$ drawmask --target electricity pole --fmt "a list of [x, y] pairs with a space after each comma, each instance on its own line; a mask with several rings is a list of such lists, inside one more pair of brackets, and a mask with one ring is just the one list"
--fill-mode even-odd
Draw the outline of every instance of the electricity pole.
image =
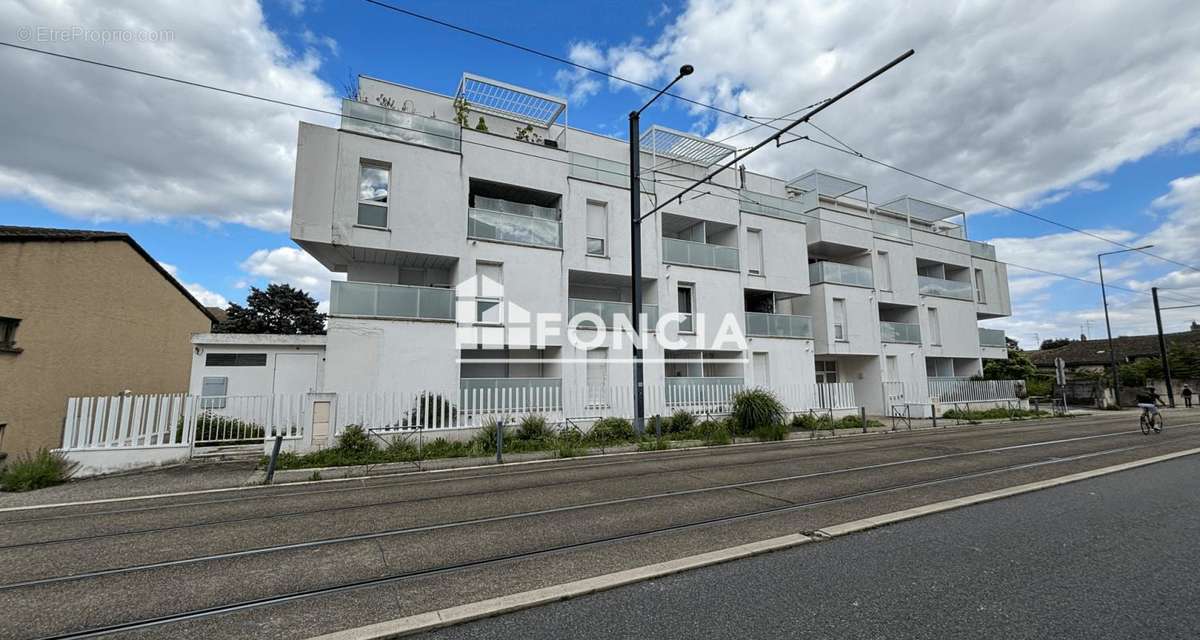
[[1158, 287], [1152, 287], [1152, 294], [1154, 306], [1161, 365], [1165, 380], [1169, 406], [1173, 408], [1175, 407], [1171, 376], [1168, 358], [1168, 354], [1164, 335], [1158, 296]]

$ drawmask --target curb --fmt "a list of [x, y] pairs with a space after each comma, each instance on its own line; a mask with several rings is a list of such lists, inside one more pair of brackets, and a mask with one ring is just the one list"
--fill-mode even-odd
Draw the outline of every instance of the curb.
[[890, 524], [1106, 475], [1192, 455], [1200, 454], [1200, 447], [1153, 457], [944, 501], [822, 528], [809, 536], [798, 533], [552, 586], [447, 608], [310, 638], [309, 640], [382, 640], [402, 637], [569, 599], [690, 570], [790, 548], [807, 543], [840, 537]]

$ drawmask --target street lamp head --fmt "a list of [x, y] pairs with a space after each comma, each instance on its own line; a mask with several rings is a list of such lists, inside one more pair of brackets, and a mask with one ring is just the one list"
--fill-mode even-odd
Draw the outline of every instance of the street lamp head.
[[691, 75], [694, 71], [694, 66], [687, 64], [680, 66], [679, 75], [681, 77]]

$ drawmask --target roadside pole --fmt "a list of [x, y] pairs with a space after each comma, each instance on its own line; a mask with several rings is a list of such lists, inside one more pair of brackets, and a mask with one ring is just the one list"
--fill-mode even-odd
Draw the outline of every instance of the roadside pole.
[[1160, 360], [1167, 390], [1168, 402], [1171, 408], [1175, 407], [1171, 376], [1167, 349], [1164, 335], [1158, 295], [1158, 287], [1152, 287], [1152, 292], [1157, 328], [1157, 335], [1160, 354]]

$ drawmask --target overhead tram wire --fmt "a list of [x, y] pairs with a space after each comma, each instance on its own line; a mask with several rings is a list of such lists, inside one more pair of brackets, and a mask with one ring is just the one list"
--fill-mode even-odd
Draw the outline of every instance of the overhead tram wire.
[[[353, 116], [345, 116], [339, 112], [326, 109], [225, 88], [76, 56], [54, 52], [4, 41], [0, 41], [0, 46], [48, 56], [183, 85], [300, 110], [378, 124], [373, 121]], [[544, 162], [552, 162], [571, 166], [569, 161], [550, 158], [503, 147], [425, 131], [428, 136], [457, 140], [464, 144], [525, 156]], [[1006, 261], [1009, 266], [1042, 274], [1099, 286], [1097, 282], [1074, 276], [1022, 265]], [[1106, 286], [1131, 293], [1146, 295], [1151, 294], [1115, 285]], [[627, 176], [622, 172], [596, 168], [595, 171], [621, 177]], [[670, 178], [657, 178], [649, 182], [671, 187]], [[705, 195], [736, 201], [741, 199], [710, 192]], [[835, 221], [825, 221], [860, 230], [864, 228]], [[942, 249], [964, 255], [971, 255], [967, 252], [949, 249]], [[732, 188], [710, 182], [708, 184], [724, 189]], [[814, 219], [818, 218], [807, 213], [798, 215]], [[913, 243], [925, 246], [935, 246], [913, 240]], [[689, 180], [682, 177], [676, 181]]]

